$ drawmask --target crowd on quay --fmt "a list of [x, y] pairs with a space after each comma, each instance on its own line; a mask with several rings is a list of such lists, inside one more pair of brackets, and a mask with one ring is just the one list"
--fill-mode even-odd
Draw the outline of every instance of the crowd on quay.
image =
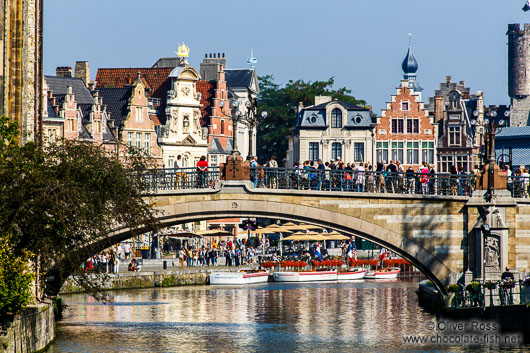
[[196, 249], [190, 249], [186, 247], [182, 247], [176, 252], [180, 267], [184, 267], [185, 264], [187, 267], [204, 266], [217, 266], [219, 257], [224, 257], [226, 266], [237, 266], [249, 264], [254, 262], [255, 250], [253, 247], [247, 244], [247, 240], [233, 239], [234, 240], [222, 241], [218, 243], [214, 241], [206, 246], [202, 246]]
[[84, 267], [86, 272], [92, 271], [102, 273], [118, 273], [120, 260], [121, 255], [117, 249], [113, 249], [111, 250], [107, 250], [100, 253], [92, 256], [85, 262]]

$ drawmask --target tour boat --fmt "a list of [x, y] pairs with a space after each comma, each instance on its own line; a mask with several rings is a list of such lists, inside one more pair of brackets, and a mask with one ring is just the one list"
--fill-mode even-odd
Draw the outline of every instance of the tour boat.
[[400, 272], [400, 268], [394, 267], [396, 268], [386, 268], [367, 272], [364, 278], [367, 279], [396, 279], [398, 275]]
[[344, 271], [339, 271], [337, 275], [337, 279], [340, 280], [352, 280], [363, 279], [367, 273], [367, 270], [363, 268], [351, 268], [351, 269]]
[[337, 280], [337, 271], [331, 270], [327, 271], [311, 271], [275, 272], [273, 273], [273, 277], [274, 281], [279, 282], [299, 282], [322, 281], [333, 281]]
[[266, 283], [268, 280], [269, 272], [263, 271], [242, 271], [240, 272], [214, 272], [209, 275], [209, 280], [211, 285], [236, 285], [247, 284]]

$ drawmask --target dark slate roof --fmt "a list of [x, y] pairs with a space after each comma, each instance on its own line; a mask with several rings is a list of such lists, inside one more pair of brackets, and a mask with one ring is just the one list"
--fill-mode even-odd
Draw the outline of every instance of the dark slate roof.
[[99, 96], [103, 98], [103, 104], [107, 105], [107, 112], [110, 113], [110, 119], [114, 120], [114, 123], [116, 127], [120, 126], [122, 122], [126, 119], [128, 111], [127, 109], [128, 103], [132, 90], [132, 86], [127, 86], [122, 88], [102, 88], [98, 89]]
[[48, 98], [47, 107], [48, 117], [51, 118], [57, 118], [59, 117], [54, 110], [50, 100]]
[[[530, 139], [530, 126], [523, 126], [521, 127], [515, 127], [503, 128], [500, 133], [495, 134], [496, 139], [500, 139], [521, 138], [526, 138]], [[530, 144], [529, 142], [529, 146], [530, 148]]]
[[78, 104], [77, 107], [81, 110], [81, 114], [83, 123], [88, 123], [89, 121], [89, 116], [92, 106], [92, 104]]
[[253, 75], [254, 75], [254, 69], [225, 69], [225, 79], [227, 83], [227, 87], [231, 88], [244, 87], [251, 87]]
[[232, 152], [233, 146], [233, 142], [232, 138], [229, 138], [227, 141], [226, 147], [225, 150], [225, 154], [230, 154]]
[[83, 80], [79, 78], [71, 77], [67, 77], [45, 76], [46, 82], [50, 88], [54, 96], [66, 95], [68, 86], [72, 86], [72, 90], [75, 95], [75, 99], [78, 104], [89, 104], [93, 103], [93, 98], [89, 90], [85, 85]]
[[353, 104], [336, 100], [334, 100], [314, 106], [307, 107], [301, 110], [297, 117], [297, 122], [296, 126], [306, 128], [327, 128], [330, 122], [326, 122], [326, 108], [331, 104], [339, 104], [347, 110], [347, 120], [343, 123], [344, 128], [368, 128], [372, 127], [372, 118], [369, 109]]
[[418, 68], [418, 63], [416, 59], [412, 53], [412, 50], [410, 46], [409, 46], [407, 54], [402, 63], [402, 69], [405, 74], [412, 74], [417, 72]]
[[225, 150], [222, 147], [219, 141], [215, 136], [212, 140], [212, 141], [209, 148], [209, 153], [212, 154], [225, 154]]

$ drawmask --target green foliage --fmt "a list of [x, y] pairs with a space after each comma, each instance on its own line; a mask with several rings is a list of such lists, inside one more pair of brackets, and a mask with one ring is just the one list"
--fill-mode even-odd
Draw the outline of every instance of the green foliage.
[[452, 284], [447, 287], [447, 291], [450, 293], [454, 293], [458, 292], [460, 288], [458, 284], [454, 283]]
[[[28, 251], [38, 256], [41, 273], [49, 273], [53, 267], [54, 282], [46, 285], [51, 294], [57, 294], [60, 284], [68, 274], [83, 271], [79, 265], [91, 255], [114, 243], [105, 236], [118, 227], [128, 227], [133, 235], [140, 231], [156, 229], [157, 224], [152, 207], [143, 200], [142, 195], [148, 186], [139, 178], [133, 177], [133, 171], [148, 168], [150, 161], [133, 154], [124, 155], [125, 162], [95, 144], [72, 141], [61, 141], [44, 148], [30, 142], [20, 146], [16, 144], [0, 144], [0, 188], [0, 235], [12, 234], [10, 245], [13, 256], [20, 257]], [[1, 120], [0, 125], [0, 134], [10, 131]], [[0, 140], [7, 140], [9, 136], [0, 135]], [[89, 290], [97, 290], [96, 286]]]
[[268, 115], [266, 119], [259, 124], [257, 130], [257, 154], [262, 161], [274, 154], [279, 162], [285, 157], [288, 146], [288, 142], [287, 137], [289, 133], [289, 128], [294, 126], [296, 119], [296, 110], [300, 102], [303, 102], [304, 106], [314, 105], [314, 98], [319, 95], [328, 96], [346, 102], [359, 105], [365, 105], [366, 101], [357, 99], [351, 95], [352, 91], [344, 87], [336, 90], [332, 88], [334, 84], [334, 79], [333, 77], [326, 81], [306, 82], [302, 80], [295, 81], [291, 80], [283, 87], [275, 83], [272, 75], [267, 75], [259, 78], [260, 82], [259, 107], [258, 113], [261, 117], [261, 111], [267, 111]]
[[28, 305], [31, 299], [31, 284], [33, 276], [28, 267], [29, 257], [29, 252], [24, 252], [17, 256], [11, 251], [10, 237], [4, 234], [0, 240], [0, 318], [4, 318], [18, 313]]

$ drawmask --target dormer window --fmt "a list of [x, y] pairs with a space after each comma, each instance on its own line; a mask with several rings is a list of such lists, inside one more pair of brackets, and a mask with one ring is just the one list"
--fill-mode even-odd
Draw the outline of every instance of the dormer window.
[[312, 115], [308, 117], [308, 122], [311, 124], [315, 124], [317, 121], [317, 116], [316, 114], [312, 114]]
[[401, 104], [401, 110], [404, 111], [409, 111], [409, 102], [407, 101], [402, 101]]
[[449, 100], [450, 108], [453, 109], [458, 109], [459, 102], [460, 98], [460, 94], [456, 91], [452, 91], [449, 96]]
[[331, 127], [334, 128], [342, 128], [342, 112], [340, 109], [336, 108], [331, 111]]

